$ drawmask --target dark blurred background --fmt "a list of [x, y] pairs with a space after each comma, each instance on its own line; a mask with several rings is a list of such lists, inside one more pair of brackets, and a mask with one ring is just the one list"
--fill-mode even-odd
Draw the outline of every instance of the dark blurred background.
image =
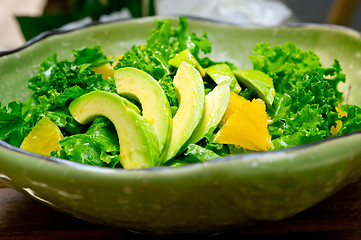
[[348, 26], [361, 31], [361, 0], [254, 0], [170, 0], [1, 0], [0, 15], [0, 30], [2, 34], [0, 41], [0, 51], [18, 47], [42, 32], [63, 27], [69, 28], [93, 21], [106, 21], [124, 18], [136, 18], [145, 16], [174, 14], [183, 15], [194, 15], [242, 24], [265, 25], [276, 25], [291, 22], [320, 23], [327, 23]]
[[347, 25], [357, 30], [361, 31], [361, 5], [360, 1], [349, 0], [339, 1], [327, 0], [285, 0], [283, 1], [292, 11], [294, 16], [300, 19], [299, 20], [303, 22], [314, 23], [320, 23], [327, 22], [327, 17], [331, 14], [332, 6], [335, 5], [335, 11], [340, 11], [334, 14], [339, 14], [340, 20], [339, 24]]

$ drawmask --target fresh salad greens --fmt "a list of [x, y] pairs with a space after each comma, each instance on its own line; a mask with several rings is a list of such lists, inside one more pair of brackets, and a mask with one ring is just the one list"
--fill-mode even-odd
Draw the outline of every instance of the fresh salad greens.
[[[105, 55], [98, 46], [73, 50], [74, 59], [58, 61], [56, 52], [42, 62], [38, 74], [28, 80], [28, 87], [33, 93], [26, 102], [11, 102], [0, 109], [0, 138], [8, 143], [31, 151], [33, 142], [27, 137], [31, 132], [41, 138], [42, 131], [34, 133], [36, 124], [46, 116], [60, 129], [59, 149], [49, 149], [48, 155], [86, 164], [114, 168], [125, 167], [180, 166], [191, 163], [207, 161], [222, 156], [259, 151], [270, 151], [305, 144], [348, 133], [361, 129], [361, 110], [358, 106], [342, 103], [344, 96], [336, 87], [347, 79], [336, 59], [331, 67], [323, 67], [318, 56], [312, 50], [304, 51], [291, 42], [271, 47], [268, 43], [258, 43], [250, 57], [254, 69], [242, 69], [229, 62], [216, 62], [207, 57], [211, 52], [211, 44], [205, 32], [201, 37], [188, 31], [187, 18], [180, 17], [178, 26], [174, 27], [171, 20], [155, 21], [155, 27], [144, 44], [133, 47], [123, 55], [113, 58]], [[99, 99], [113, 107], [123, 108], [124, 119], [119, 120], [106, 105], [99, 105]], [[151, 141], [155, 143], [138, 147], [139, 141]], [[80, 116], [85, 108], [93, 106], [88, 115]], [[144, 148], [160, 145], [158, 150], [148, 149], [144, 154]], [[140, 156], [145, 159], [141, 162], [131, 156]], [[153, 105], [162, 106], [161, 109], [152, 109]], [[124, 81], [127, 75], [131, 81]], [[167, 129], [163, 131], [157, 124]], [[146, 101], [152, 101], [146, 106]]]

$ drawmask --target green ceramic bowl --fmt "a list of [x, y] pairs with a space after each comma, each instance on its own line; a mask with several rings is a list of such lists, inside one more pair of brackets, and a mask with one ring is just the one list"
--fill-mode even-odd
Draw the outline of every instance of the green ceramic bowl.
[[[290, 217], [316, 204], [361, 176], [361, 132], [356, 132], [346, 136], [336, 137], [320, 142], [279, 151], [230, 156], [203, 163], [176, 168], [163, 167], [137, 170], [109, 169], [83, 165], [64, 160], [41, 156], [23, 151], [0, 140], [0, 177], [2, 181], [21, 192], [43, 203], [87, 221], [148, 233], [163, 234], [174, 233], [217, 232], [232, 227], [242, 227], [255, 222], [278, 220]], [[248, 57], [256, 43], [266, 41], [273, 45], [292, 41], [304, 49], [312, 49], [319, 55], [324, 65], [329, 67], [335, 58], [339, 59], [347, 78], [348, 83], [352, 86], [349, 98], [350, 103], [361, 105], [361, 38], [359, 33], [349, 29], [324, 25], [300, 25], [265, 28], [251, 28], [228, 25], [199, 19], [189, 19], [190, 30], [200, 34], [206, 30], [213, 45], [212, 59], [221, 60], [228, 60], [243, 68], [252, 67]], [[60, 59], [71, 58], [71, 50], [85, 46], [101, 45], [106, 54], [115, 55], [123, 53], [133, 45], [143, 43], [154, 26], [152, 17], [90, 26], [73, 31], [56, 34], [45, 34], [21, 49], [0, 57], [0, 99], [3, 104], [13, 100], [25, 100], [28, 96], [27, 79], [36, 73], [40, 62], [54, 52], [57, 52]]]

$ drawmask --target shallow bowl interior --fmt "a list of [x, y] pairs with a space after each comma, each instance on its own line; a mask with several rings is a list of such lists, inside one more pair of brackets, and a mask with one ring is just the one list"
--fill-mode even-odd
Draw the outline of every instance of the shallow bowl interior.
[[[324, 199], [361, 176], [361, 132], [356, 132], [346, 136], [338, 137], [316, 143], [274, 152], [230, 156], [203, 163], [177, 168], [157, 168], [138, 170], [116, 170], [82, 165], [64, 160], [44, 157], [22, 151], [1, 141], [0, 146], [0, 179], [7, 184], [41, 202], [88, 221], [144, 232], [161, 234], [187, 232], [215, 232], [231, 227], [242, 227], [257, 221], [266, 221], [283, 219], [292, 216]], [[252, 68], [251, 63], [248, 58], [257, 42], [268, 42], [272, 45], [293, 41], [304, 50], [311, 49], [320, 56], [324, 66], [330, 66], [337, 57], [347, 76], [347, 84], [339, 87], [345, 91], [349, 91], [348, 103], [361, 105], [361, 39], [359, 33], [349, 29], [325, 25], [299, 25], [264, 28], [252, 28], [228, 25], [199, 19], [188, 19], [190, 30], [199, 34], [207, 32], [213, 48], [211, 58], [217, 60], [227, 60], [242, 68]], [[29, 95], [27, 88], [27, 80], [38, 71], [38, 67], [42, 60], [56, 51], [59, 59], [71, 58], [73, 49], [90, 46], [100, 45], [105, 53], [113, 56], [122, 54], [133, 45], [143, 43], [154, 26], [153, 17], [90, 26], [73, 31], [48, 36], [18, 51], [0, 57], [0, 100], [2, 104], [15, 100], [25, 100]]]

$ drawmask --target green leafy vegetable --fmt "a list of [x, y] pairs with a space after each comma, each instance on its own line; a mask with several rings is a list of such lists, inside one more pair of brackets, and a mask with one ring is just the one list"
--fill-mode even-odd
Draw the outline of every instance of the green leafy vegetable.
[[148, 73], [158, 80], [160, 84], [165, 91], [171, 106], [176, 112], [178, 102], [175, 96], [175, 92], [171, 76], [174, 75], [174, 69], [172, 69], [168, 63], [170, 59], [183, 50], [189, 49], [192, 54], [198, 61], [200, 52], [207, 53], [211, 53], [211, 44], [208, 40], [206, 33], [198, 38], [196, 34], [188, 32], [188, 25], [186, 17], [179, 17], [179, 27], [172, 27], [172, 20], [155, 21], [156, 27], [150, 33], [150, 37], [147, 39], [146, 44], [138, 46], [133, 46], [130, 51], [126, 52], [122, 58], [118, 62], [114, 69], [126, 67], [135, 67]]
[[[42, 117], [47, 116], [61, 129], [64, 139], [59, 142], [63, 150], [52, 152], [52, 156], [58, 157], [81, 163], [106, 167], [121, 167], [118, 136], [113, 124], [106, 117], [98, 117], [91, 124], [81, 125], [72, 117], [68, 109], [70, 102], [79, 97], [92, 91], [99, 90], [116, 93], [114, 78], [103, 79], [101, 74], [96, 74], [92, 68], [114, 62], [101, 51], [99, 46], [73, 50], [74, 59], [58, 61], [55, 53], [41, 63], [39, 73], [30, 79], [27, 86], [33, 93], [27, 102], [11, 102], [5, 107], [0, 108], [0, 138], [13, 145], [19, 147], [25, 137]], [[268, 129], [275, 150], [314, 142], [337, 135], [347, 134], [361, 129], [361, 107], [342, 103], [343, 95], [336, 87], [347, 79], [336, 59], [331, 67], [323, 67], [318, 56], [312, 51], [304, 51], [293, 43], [288, 43], [271, 47], [268, 43], [259, 43], [255, 47], [250, 59], [253, 64], [253, 68], [262, 71], [273, 79], [275, 90], [273, 105], [268, 107], [267, 111], [271, 119]], [[178, 26], [174, 26], [171, 20], [155, 21], [155, 27], [143, 45], [134, 46], [119, 59], [114, 69], [134, 67], [146, 72], [156, 79], [166, 95], [174, 116], [177, 111], [179, 103], [173, 81], [176, 69], [169, 65], [169, 60], [187, 48], [204, 69], [216, 64], [225, 63], [233, 70], [238, 67], [229, 62], [215, 62], [207, 56], [201, 57], [201, 53], [208, 55], [212, 49], [206, 33], [200, 36], [190, 32], [186, 17], [180, 17]], [[215, 135], [222, 126], [222, 122], [197, 143], [183, 146], [184, 151], [165, 164], [169, 166], [182, 166], [187, 164], [206, 161], [231, 154], [244, 154], [252, 151], [235, 146], [212, 142]], [[243, 86], [239, 95], [249, 100], [259, 97], [256, 91]], [[212, 91], [216, 84], [207, 74], [203, 79], [206, 92]], [[141, 109], [141, 105], [136, 102], [137, 106]]]
[[340, 135], [345, 134], [347, 134], [361, 129], [361, 108], [357, 106], [353, 105], [343, 105], [340, 107], [342, 111], [346, 111], [347, 112], [347, 116], [342, 117], [342, 122], [343, 124], [339, 132]]
[[109, 62], [107, 56], [102, 53], [100, 46], [97, 46], [93, 48], [85, 48], [87, 47], [77, 50], [73, 50], [73, 54], [75, 58], [74, 62], [76, 65], [87, 64], [91, 64], [91, 66], [99, 66], [105, 64]]
[[159, 80], [159, 84], [162, 88], [165, 93], [169, 102], [170, 106], [172, 106], [172, 115], [174, 116], [178, 108], [178, 101], [175, 88], [173, 84], [173, 80], [170, 76], [166, 75], [165, 75]]
[[256, 46], [254, 52], [256, 54], [250, 57], [253, 63], [254, 68], [263, 71], [273, 78], [276, 91], [276, 99], [273, 105], [273, 111], [270, 111], [272, 122], [268, 129], [272, 138], [275, 149], [277, 149], [299, 145], [317, 141], [333, 136], [330, 132], [331, 128], [340, 117], [336, 107], [339, 105], [342, 98], [342, 93], [338, 91], [337, 87], [340, 82], [345, 82], [345, 76], [342, 72], [339, 62], [335, 60], [331, 68], [323, 68], [317, 55], [311, 51], [306, 52], [297, 47], [294, 43], [286, 43], [284, 46], [278, 45], [271, 48], [268, 44], [264, 43]]
[[[99, 166], [115, 167], [119, 162], [119, 147], [118, 138], [116, 132], [112, 123], [105, 117], [95, 119], [93, 123], [87, 131], [83, 134], [78, 134], [70, 136], [65, 138], [59, 142], [62, 148], [59, 157], [81, 163]], [[57, 156], [57, 154], [53, 152], [53, 156]]]
[[21, 103], [11, 102], [8, 104], [8, 108], [4, 107], [0, 110], [0, 138], [5, 141], [12, 145], [19, 147], [27, 134], [31, 129], [27, 129], [24, 125], [26, 121], [25, 122], [24, 116], [22, 113], [23, 104]]
[[172, 27], [172, 20], [155, 21], [156, 27], [150, 32], [150, 36], [144, 45], [135, 46], [122, 57], [115, 68], [116, 69], [123, 67], [135, 67], [148, 73], [158, 80], [166, 74], [172, 74], [169, 68], [168, 61], [178, 53], [187, 48], [198, 61], [200, 50], [204, 53], [211, 53], [211, 44], [209, 41], [206, 33], [201, 37], [197, 37], [197, 35], [188, 31], [188, 25], [186, 17], [180, 17], [179, 22], [179, 27]]
[[303, 77], [305, 73], [316, 68], [321, 67], [320, 58], [312, 51], [304, 51], [291, 42], [287, 42], [284, 46], [280, 45], [270, 47], [268, 43], [260, 43], [255, 46], [254, 51], [254, 55], [250, 56], [250, 60], [252, 61], [254, 69], [260, 70], [268, 74], [273, 80], [274, 86], [277, 92], [282, 93], [280, 94], [286, 93], [291, 90], [296, 81]]
[[185, 153], [181, 158], [177, 158], [169, 163], [169, 166], [176, 167], [182, 166], [185, 165], [192, 163], [203, 162], [214, 159], [220, 157], [220, 156], [211, 150], [207, 149], [195, 144], [189, 144]]

